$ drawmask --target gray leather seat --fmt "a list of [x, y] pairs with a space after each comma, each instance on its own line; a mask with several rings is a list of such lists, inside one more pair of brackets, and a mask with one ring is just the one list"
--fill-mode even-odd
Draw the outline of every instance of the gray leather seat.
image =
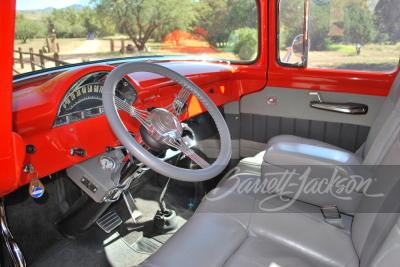
[[[394, 166], [380, 166], [374, 176], [376, 182], [371, 184], [362, 199], [354, 217], [343, 215], [344, 229], [340, 229], [326, 223], [318, 206], [288, 199], [256, 190], [239, 190], [234, 181], [249, 179], [253, 181], [260, 177], [260, 159], [247, 159], [240, 164], [237, 172], [220, 187], [211, 191], [195, 213], [183, 227], [176, 233], [155, 253], [139, 266], [172, 266], [176, 267], [203, 266], [247, 266], [251, 267], [324, 266], [397, 266], [400, 261], [400, 222], [399, 218], [400, 206], [400, 156], [400, 136], [395, 135], [391, 147], [383, 161], [386, 165], [395, 164]], [[366, 195], [383, 193], [384, 197], [370, 197]], [[289, 201], [294, 202], [289, 206], [285, 206]]]
[[[353, 155], [361, 158], [362, 164], [370, 168], [380, 163], [388, 150], [388, 145], [390, 137], [392, 137], [395, 129], [400, 122], [400, 101], [398, 101], [400, 96], [400, 72], [399, 72], [391, 88], [389, 93], [372, 125], [365, 144]], [[309, 139], [291, 135], [280, 135], [272, 138], [268, 141], [266, 149], [267, 150], [276, 143], [285, 142], [304, 144], [332, 149], [339, 151], [344, 151], [351, 153], [345, 150], [318, 140]]]
[[[257, 267], [318, 266], [397, 266], [400, 261], [400, 164], [400, 104], [394, 105], [399, 96], [400, 76], [398, 76], [385, 103], [376, 119], [360, 156], [318, 141], [289, 136], [282, 136], [271, 139], [267, 152], [262, 152], [252, 158], [243, 159], [227, 178], [220, 183], [219, 187], [210, 192], [190, 220], [155, 253], [139, 266], [172, 266], [176, 267], [189, 266], [240, 266]], [[342, 214], [343, 227], [339, 228], [327, 223], [321, 212], [319, 203], [306, 202], [276, 194], [267, 189], [264, 184], [266, 169], [281, 168], [279, 161], [286, 161], [300, 165], [312, 165], [317, 168], [315, 175], [325, 174], [326, 169], [332, 170], [336, 167], [341, 175], [349, 175], [358, 171], [365, 175], [371, 174], [374, 182], [356, 194], [348, 193], [357, 200], [348, 206], [340, 202], [340, 210], [351, 214]], [[381, 163], [374, 173], [365, 173], [360, 169], [354, 170], [352, 166], [372, 165]], [[329, 201], [333, 201], [336, 196], [330, 196]], [[323, 165], [328, 167], [318, 168]], [[376, 195], [381, 197], [370, 197]]]

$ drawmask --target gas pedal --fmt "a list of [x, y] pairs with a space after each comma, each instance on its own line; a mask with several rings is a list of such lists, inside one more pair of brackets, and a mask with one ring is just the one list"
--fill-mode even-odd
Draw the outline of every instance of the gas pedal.
[[109, 233], [113, 230], [118, 226], [122, 224], [122, 220], [121, 219], [118, 215], [115, 210], [113, 210], [111, 211], [97, 220], [96, 222], [102, 230], [103, 230], [107, 233]]

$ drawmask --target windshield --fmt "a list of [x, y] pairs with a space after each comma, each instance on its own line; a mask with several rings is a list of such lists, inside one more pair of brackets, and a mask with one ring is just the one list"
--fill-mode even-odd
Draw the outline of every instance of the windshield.
[[56, 0], [51, 2], [43, 0], [17, 0], [14, 48], [14, 75], [58, 66], [75, 64], [83, 62], [131, 57], [171, 57], [182, 56], [186, 59], [205, 60], [221, 60], [243, 64], [249, 63], [256, 59], [258, 52], [258, 14], [256, 0], [92, 0], [84, 2], [80, 0]]

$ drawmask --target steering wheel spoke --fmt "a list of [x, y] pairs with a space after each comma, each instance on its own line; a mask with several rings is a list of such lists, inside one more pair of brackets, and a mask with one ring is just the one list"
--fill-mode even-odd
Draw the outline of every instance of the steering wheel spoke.
[[195, 150], [193, 150], [186, 145], [181, 136], [179, 138], [167, 140], [169, 142], [165, 141], [166, 144], [179, 150], [191, 159], [202, 168], [206, 168], [210, 166], [211, 165], [193, 151]]
[[187, 89], [183, 88], [182, 88], [179, 93], [171, 104], [164, 108], [172, 113], [175, 113], [176, 116], [178, 116], [178, 120], [182, 113], [184, 113], [185, 109], [185, 105], [187, 102], [187, 101], [191, 94]]
[[130, 115], [130, 116], [135, 117], [148, 131], [148, 129], [150, 125], [148, 121], [149, 112], [141, 110], [138, 109], [130, 105], [119, 98], [115, 96], [114, 97], [115, 103], [118, 109], [120, 109], [124, 111]]

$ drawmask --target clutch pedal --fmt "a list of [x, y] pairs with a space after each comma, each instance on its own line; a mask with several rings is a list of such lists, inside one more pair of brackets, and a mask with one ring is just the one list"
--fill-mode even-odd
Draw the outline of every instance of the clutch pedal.
[[122, 223], [122, 221], [121, 219], [115, 211], [116, 210], [112, 210], [112, 211], [103, 216], [96, 221], [96, 222], [102, 230], [103, 230], [107, 233], [109, 233]]

